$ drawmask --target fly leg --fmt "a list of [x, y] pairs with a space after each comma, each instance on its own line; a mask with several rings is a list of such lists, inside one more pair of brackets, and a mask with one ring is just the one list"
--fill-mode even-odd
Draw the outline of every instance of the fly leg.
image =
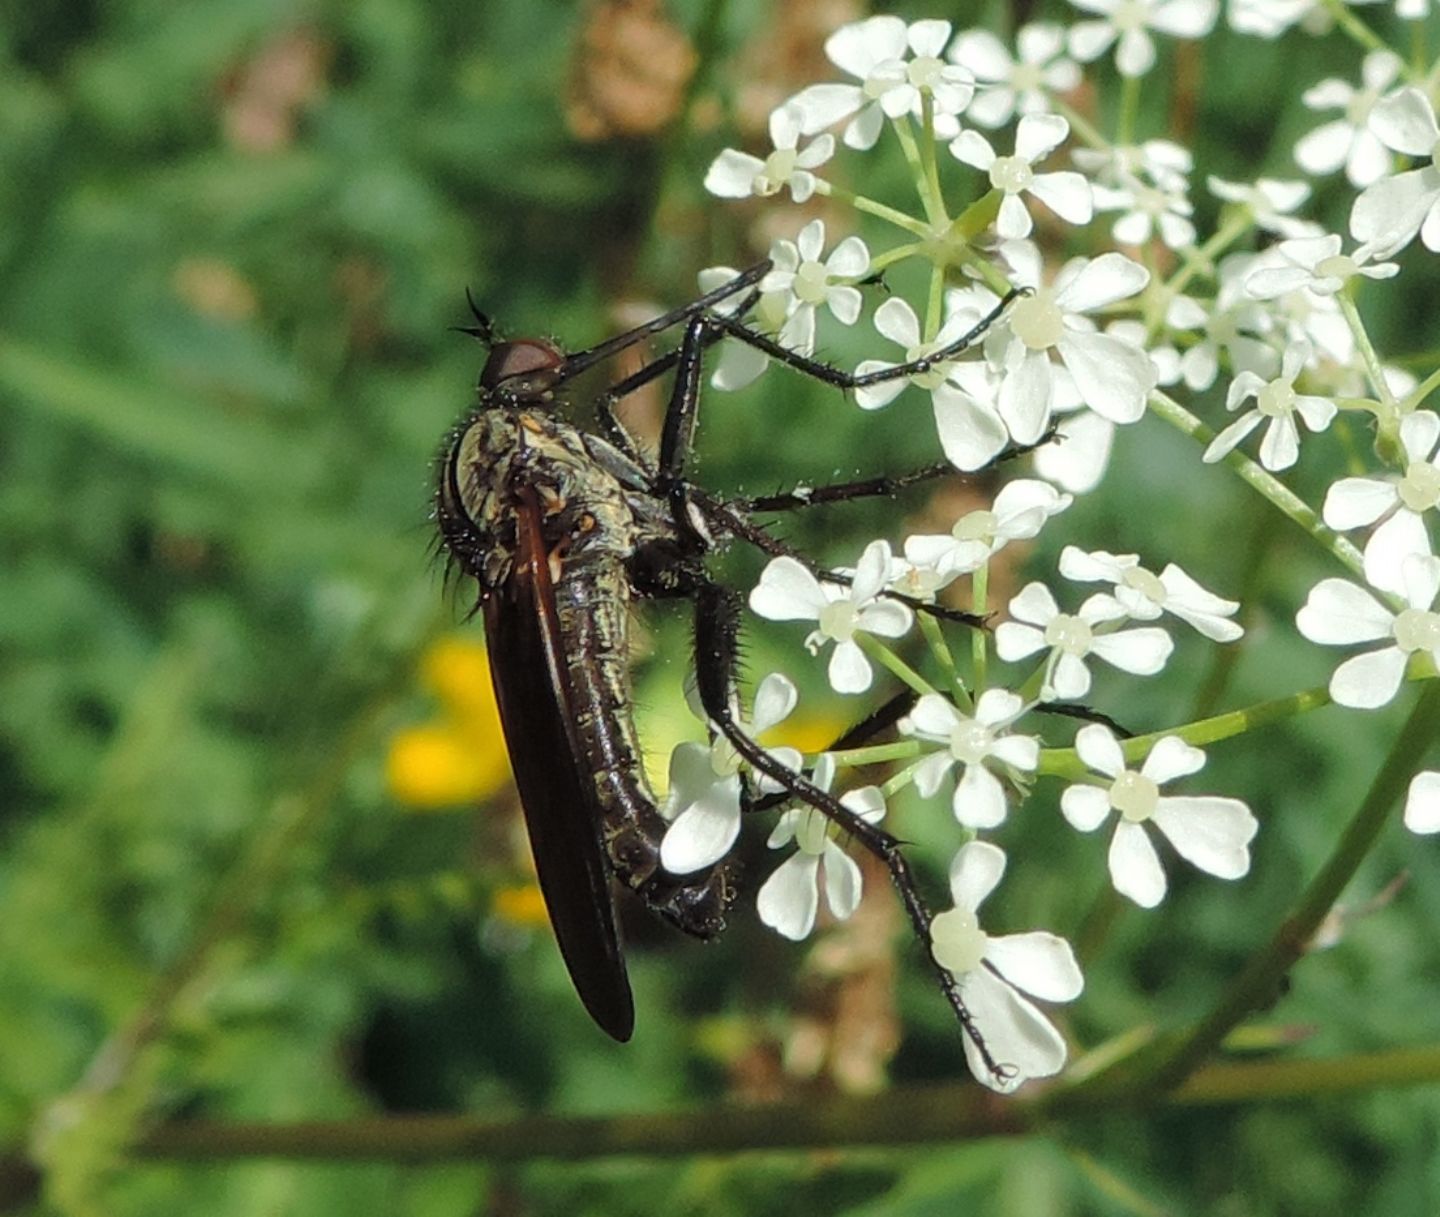
[[706, 715], [756, 772], [762, 773], [835, 824], [887, 867], [910, 921], [942, 989], [966, 1035], [975, 1046], [985, 1065], [997, 1079], [1009, 1076], [1012, 1069], [994, 1059], [962, 995], [957, 978], [935, 960], [930, 949], [932, 915], [920, 895], [912, 871], [896, 837], [860, 817], [803, 776], [790, 771], [740, 729], [731, 710], [729, 695], [736, 667], [740, 606], [738, 594], [708, 580], [696, 588], [695, 636], [698, 692]]

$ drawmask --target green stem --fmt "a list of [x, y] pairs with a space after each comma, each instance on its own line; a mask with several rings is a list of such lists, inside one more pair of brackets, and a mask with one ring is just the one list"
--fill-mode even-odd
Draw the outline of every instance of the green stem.
[[[875, 764], [912, 760], [920, 754], [921, 746], [919, 740], [902, 740], [889, 743], [828, 752], [838, 766], [857, 767]], [[816, 757], [809, 757], [812, 762]]]
[[1120, 110], [1116, 128], [1116, 144], [1123, 146], [1133, 142], [1140, 97], [1141, 76], [1127, 76], [1123, 78]]
[[913, 690], [923, 695], [937, 692], [922, 676], [907, 664], [896, 654], [872, 635], [858, 632], [853, 636], [865, 654], [883, 666]]
[[1394, 807], [1440, 730], [1440, 682], [1427, 682], [1363, 801], [1328, 860], [1266, 946], [1253, 957], [1220, 1000], [1161, 1061], [1150, 1078], [1151, 1084], [1161, 1090], [1175, 1087], [1210, 1054], [1233, 1028], [1276, 993], [1286, 973], [1303, 955], [1322, 922], [1375, 843]]
[[853, 206], [857, 210], [881, 218], [921, 239], [929, 239], [932, 235], [931, 229], [924, 223], [895, 208], [836, 186], [823, 180], [817, 180], [816, 193]]
[[1440, 384], [1440, 368], [1437, 368], [1414, 389], [1410, 392], [1400, 404], [1399, 408], [1402, 414], [1410, 412], [1419, 407], [1426, 399]]
[[918, 614], [920, 629], [937, 661], [945, 673], [957, 703], [967, 714], [972, 708], [971, 695], [957, 668], [953, 654], [938, 621], [928, 613]]
[[[466, 1162], [547, 1159], [566, 1162], [589, 1158], [683, 1155], [941, 1143], [1027, 1133], [1058, 1121], [1091, 1126], [1098, 1115], [1128, 1113], [1136, 1102], [1133, 1094], [1086, 1093], [1062, 1083], [1047, 1090], [1035, 1088], [1002, 1102], [971, 1081], [938, 1085], [900, 1087], [865, 1096], [830, 1094], [767, 1104], [751, 1104], [606, 1116], [522, 1116], [501, 1120], [461, 1116], [388, 1116], [281, 1124], [178, 1120], [149, 1130], [130, 1147], [140, 1159], [228, 1162], [244, 1158], [315, 1161]], [[1440, 1082], [1440, 1045], [1328, 1059], [1270, 1060], [1217, 1064], [1196, 1072], [1183, 1086], [1153, 1101], [1161, 1109], [1271, 1102]]]
[[[1323, 707], [1332, 702], [1327, 687], [1318, 687], [1281, 698], [1273, 699], [1177, 727], [1163, 729], [1120, 741], [1127, 764], [1142, 760], [1160, 738], [1174, 734], [1193, 746], [1204, 746]], [[1061, 749], [1042, 749], [1036, 773], [1073, 779], [1087, 776], [1089, 771], [1073, 748]]]
[[[973, 685], [977, 696], [987, 688], [989, 643], [990, 637], [986, 630], [973, 630], [971, 640]], [[988, 561], [979, 566], [972, 574], [972, 611], [983, 618], [988, 612]]]
[[948, 224], [948, 215], [939, 178], [934, 128], [934, 109], [933, 96], [926, 90], [921, 96], [922, 110], [922, 124], [920, 151], [924, 174], [923, 193], [926, 198], [933, 200], [933, 205], [927, 202], [927, 213], [940, 217], [940, 224]]
[[1385, 51], [1394, 53], [1384, 40], [1356, 17], [1343, 0], [1323, 0], [1323, 4], [1335, 21], [1336, 25], [1350, 38], [1368, 51]]
[[942, 232], [950, 223], [938, 191], [930, 191], [924, 160], [909, 118], [903, 117], [891, 120], [891, 125], [896, 134], [907, 161], [910, 166], [915, 184], [932, 231]]
[[[1306, 533], [1356, 576], [1363, 576], [1363, 560], [1360, 551], [1350, 542], [1324, 525], [1317, 513], [1280, 481], [1238, 450], [1234, 450], [1223, 459], [1248, 485]], [[1207, 444], [1216, 434], [1196, 417], [1163, 391], [1153, 389], [1149, 402], [1150, 410], [1201, 444]]]
[[1349, 291], [1337, 292], [1336, 299], [1356, 342], [1366, 368], [1368, 377], [1383, 408], [1378, 416], [1381, 441], [1393, 443], [1395, 430], [1398, 426], [1399, 406], [1385, 377], [1381, 360], [1374, 347]]

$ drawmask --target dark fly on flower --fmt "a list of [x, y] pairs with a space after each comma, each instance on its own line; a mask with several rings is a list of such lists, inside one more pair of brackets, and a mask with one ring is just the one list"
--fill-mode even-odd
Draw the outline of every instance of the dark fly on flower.
[[[743, 323], [771, 264], [763, 261], [705, 297], [587, 350], [569, 354], [547, 339], [499, 341], [478, 309], [469, 332], [490, 346], [474, 410], [453, 430], [439, 461], [436, 519], [451, 562], [477, 581], [498, 704], [540, 883], [563, 959], [585, 1007], [603, 1031], [624, 1042], [633, 1032], [634, 1008], [611, 895], [612, 875], [664, 919], [694, 937], [711, 939], [723, 930], [735, 883], [726, 860], [693, 874], [671, 874], [659, 862], [665, 823], [644, 778], [631, 711], [626, 622], [636, 599], [685, 598], [693, 601], [697, 687], [706, 716], [749, 765], [825, 816], [887, 865], [928, 958], [930, 917], [896, 839], [857, 816], [806, 778], [783, 767], [739, 728], [732, 713], [741, 597], [709, 576], [704, 558], [719, 545], [736, 538], [773, 555], [792, 553], [754, 522], [755, 515], [872, 495], [892, 495], [906, 485], [955, 473], [949, 465], [760, 499], [722, 499], [689, 482], [685, 472], [696, 424], [704, 350], [723, 336], [735, 337], [798, 371], [845, 390], [926, 372], [973, 342], [1001, 314], [1010, 296], [958, 342], [925, 358], [858, 377], [793, 353]], [[566, 390], [577, 375], [652, 335], [683, 325], [682, 345], [611, 387], [594, 403], [603, 436], [566, 421]], [[674, 379], [657, 459], [646, 455], [613, 415], [621, 397], [673, 371]], [[1005, 1070], [989, 1057], [953, 976], [931, 960], [948, 999], [992, 1070]], [[975, 624], [968, 616], [897, 595], [918, 610]], [[834, 583], [845, 577], [816, 570]]]

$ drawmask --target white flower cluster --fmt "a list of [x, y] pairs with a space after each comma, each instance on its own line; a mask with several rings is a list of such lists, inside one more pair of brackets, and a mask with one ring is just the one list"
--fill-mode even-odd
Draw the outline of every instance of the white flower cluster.
[[[1161, 674], [1175, 649], [1166, 615], [1215, 644], [1240, 640], [1239, 603], [1214, 595], [1172, 561], [1154, 573], [1135, 555], [1063, 546], [1057, 572], [1070, 582], [1104, 585], [1078, 602], [1035, 580], [1010, 598], [1004, 620], [972, 642], [973, 668], [964, 674], [943, 639], [941, 598], [985, 618], [992, 564], [1011, 543], [1029, 543], [1103, 479], [1121, 431], [1149, 417], [1204, 441], [1195, 466], [1224, 462], [1370, 586], [1324, 578], [1296, 617], [1299, 633], [1318, 644], [1377, 644], [1340, 665], [1329, 685], [1333, 702], [1358, 709], [1389, 703], [1406, 678], [1433, 678], [1440, 667], [1440, 564], [1429, 539], [1440, 498], [1440, 417], [1418, 407], [1440, 374], [1422, 383], [1381, 363], [1353, 301], [1356, 285], [1399, 274], [1394, 256], [1415, 239], [1440, 253], [1440, 126], [1426, 88], [1392, 53], [1373, 50], [1358, 67], [1358, 83], [1319, 81], [1303, 95], [1308, 108], [1343, 111], [1295, 144], [1295, 161], [1310, 176], [1343, 172], [1356, 194], [1346, 239], [1303, 216], [1313, 190], [1307, 180], [1205, 181], [1221, 207], [1217, 231], [1201, 240], [1190, 199], [1193, 155], [1174, 140], [1108, 139], [1066, 101], [1088, 63], [1109, 55], [1129, 88], [1158, 64], [1157, 36], [1202, 39], [1219, 18], [1218, 0], [1072, 0], [1081, 20], [1022, 27], [1011, 46], [987, 32], [880, 15], [835, 31], [825, 49], [844, 80], [807, 86], [772, 113], [768, 155], [725, 149], [711, 165], [704, 184], [720, 198], [825, 198], [899, 230], [889, 250], [847, 234], [827, 253], [826, 225], [813, 217], [777, 243], [745, 321], [771, 339], [768, 351], [732, 335], [723, 344], [713, 383], [731, 389], [754, 380], [785, 351], [812, 359], [820, 323], [854, 327], [865, 313], [864, 285], [905, 258], [929, 263], [932, 285], [922, 308], [891, 294], [872, 313], [873, 329], [896, 349], [856, 363], [853, 402], [866, 412], [928, 398], [940, 450], [960, 472], [1030, 449], [1036, 476], [1011, 477], [984, 509], [967, 511], [949, 530], [869, 542], [851, 568], [825, 572], [796, 556], [773, 558], [748, 600], [759, 617], [811, 623], [802, 648], [824, 658], [830, 687], [848, 696], [872, 689], [878, 665], [912, 686], [917, 697], [882, 759], [906, 763], [881, 789], [869, 784], [840, 796], [847, 810], [872, 825], [898, 790], [945, 801], [963, 836], [949, 869], [953, 907], [932, 919], [930, 952], [955, 981], [991, 1058], [966, 1040], [972, 1070], [1001, 1091], [1062, 1068], [1065, 1042], [1033, 1001], [1070, 1002], [1083, 985], [1072, 951], [1052, 933], [987, 936], [976, 911], [1006, 871], [1005, 853], [989, 840], [1043, 777], [1066, 777], [1056, 817], [1089, 834], [1115, 813], [1107, 864], [1114, 890], [1149, 909], [1168, 889], [1157, 840], [1201, 872], [1230, 881], [1247, 874], [1257, 819], [1238, 798], [1160, 793], [1206, 762], [1184, 725], [1127, 744], [1102, 713], [1072, 704], [1091, 695], [1096, 661], [1134, 678]], [[745, 790], [776, 790], [753, 781], [727, 746], [683, 745], [673, 761], [664, 865], [682, 874], [715, 863], [736, 839]], [[769, 842], [795, 851], [760, 889], [761, 919], [791, 939], [814, 929], [822, 894], [837, 919], [860, 901], [861, 874], [816, 808], [787, 810]], [[1301, 465], [1301, 432], [1326, 433], [1346, 411], [1375, 424], [1378, 471], [1348, 470], [1312, 512], [1274, 476]], [[839, 148], [866, 154], [891, 131], [914, 170], [919, 216], [850, 192], [831, 164]], [[1266, 37], [1323, 25], [1319, 0], [1231, 0], [1228, 19], [1236, 31]], [[1405, 821], [1418, 832], [1440, 831], [1440, 771], [1414, 778]], [[774, 752], [825, 791], [864, 756]], [[752, 731], [771, 728], [795, 706], [795, 685], [773, 675], [760, 684]], [[1036, 721], [1050, 709], [1090, 720], [1065, 744], [1046, 745]], [[1222, 397], [1230, 422], [1212, 432], [1171, 394]], [[896, 649], [917, 633], [934, 655], [932, 682]], [[1093, 253], [1064, 260], [1051, 253], [1084, 231]], [[1020, 669], [1012, 682], [995, 683], [990, 656]], [[1336, 533], [1371, 529], [1362, 554]], [[735, 272], [713, 267], [701, 279], [710, 288]], [[1258, 464], [1239, 449], [1259, 429]]]

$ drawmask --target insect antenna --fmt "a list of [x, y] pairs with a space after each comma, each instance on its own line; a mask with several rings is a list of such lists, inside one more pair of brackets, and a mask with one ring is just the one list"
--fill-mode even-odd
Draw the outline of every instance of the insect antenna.
[[495, 345], [497, 337], [493, 321], [488, 315], [481, 311], [468, 286], [465, 290], [466, 299], [475, 323], [473, 326], [455, 326], [449, 327], [452, 331], [464, 334], [478, 340], [488, 347]]

